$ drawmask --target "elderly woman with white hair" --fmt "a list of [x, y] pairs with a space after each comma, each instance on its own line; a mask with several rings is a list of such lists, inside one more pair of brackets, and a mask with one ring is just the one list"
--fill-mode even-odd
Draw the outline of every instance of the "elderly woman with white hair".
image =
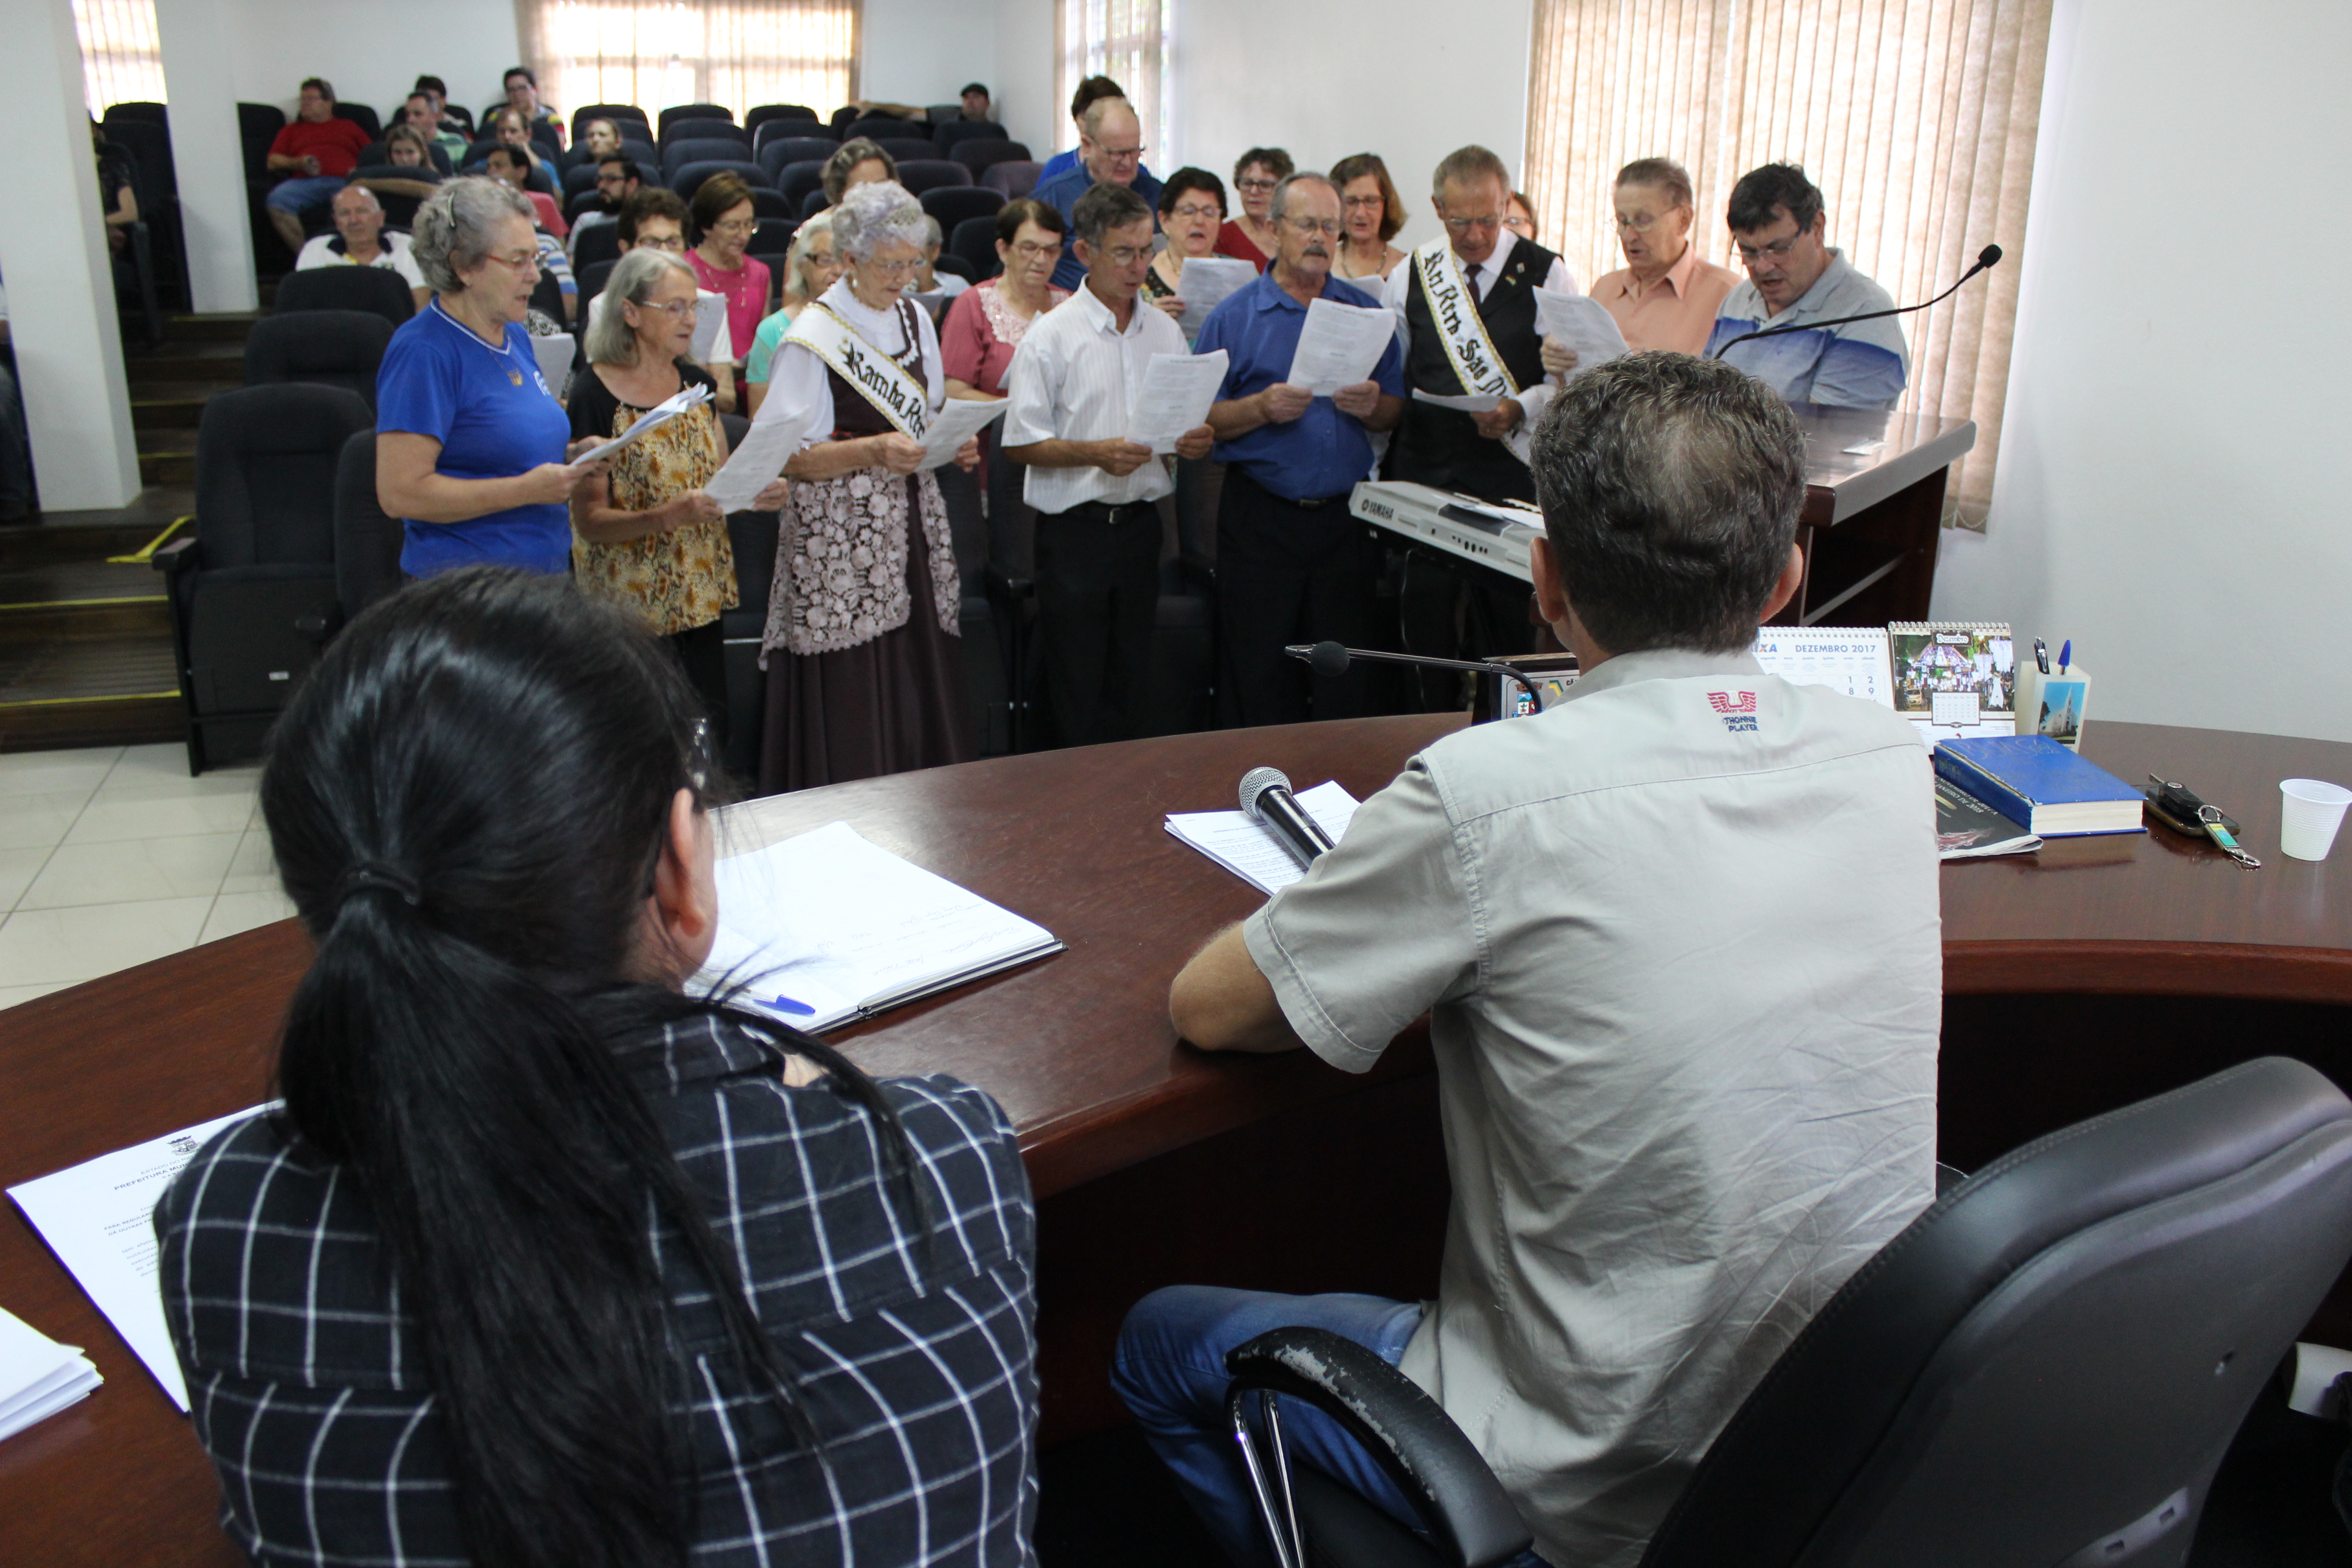
[[419, 208], [409, 254], [435, 297], [426, 308], [394, 331], [379, 370], [376, 460], [379, 505], [404, 523], [402, 571], [417, 578], [467, 565], [496, 564], [556, 574], [568, 570], [572, 551], [568, 503], [574, 487], [602, 475], [604, 466], [572, 463], [593, 441], [567, 442], [571, 422], [539, 371], [524, 321], [541, 268], [531, 205], [519, 194], [493, 179], [466, 176], [443, 184]]
[[[729, 446], [713, 405], [706, 402], [642, 437], [613, 458], [609, 474], [585, 481], [571, 494], [574, 574], [589, 593], [630, 605], [667, 640], [702, 699], [714, 728], [723, 728], [726, 700], [720, 616], [739, 603], [737, 576], [725, 516], [705, 489], [725, 460]], [[607, 302], [590, 327], [585, 344], [589, 373], [575, 379], [568, 405], [572, 435], [601, 441], [623, 434], [644, 414], [690, 386], [716, 389], [715, 378], [690, 357], [698, 300], [697, 275], [676, 255], [646, 246], [623, 255], [599, 298]], [[780, 507], [788, 486], [781, 477], [753, 501], [755, 510]]]
[[793, 320], [808, 303], [823, 295], [840, 278], [845, 268], [833, 240], [830, 208], [804, 220], [794, 233], [785, 262], [781, 308], [761, 322], [755, 333], [745, 363], [748, 412], [755, 417], [765, 397], [772, 358]]
[[[760, 784], [764, 794], [963, 761], [974, 752], [959, 646], [960, 585], [938, 481], [920, 468], [929, 420], [947, 396], [940, 347], [929, 315], [902, 297], [924, 258], [924, 211], [901, 185], [883, 181], [849, 186], [831, 216], [834, 243], [846, 268], [844, 277], [796, 315], [772, 361], [761, 422], [788, 417], [800, 427], [799, 447], [783, 470], [793, 484], [782, 514], [775, 581], [761, 656], [769, 672]], [[968, 469], [978, 463], [977, 441], [966, 441], [954, 460]]]

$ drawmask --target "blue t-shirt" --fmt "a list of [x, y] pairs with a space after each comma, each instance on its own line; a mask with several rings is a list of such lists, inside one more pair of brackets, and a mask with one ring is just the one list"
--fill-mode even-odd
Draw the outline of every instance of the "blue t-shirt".
[[[1041, 177], [1031, 194], [1033, 198], [1057, 209], [1066, 226], [1062, 246], [1062, 256], [1050, 280], [1053, 287], [1073, 292], [1083, 283], [1087, 269], [1076, 259], [1074, 211], [1076, 201], [1094, 186], [1095, 181], [1074, 153], [1069, 163], [1055, 175]], [[1163, 185], [1141, 164], [1129, 188], [1152, 210], [1155, 233], [1158, 226], [1157, 207]]]
[[[514, 477], [545, 462], [563, 462], [570, 433], [568, 417], [539, 374], [528, 333], [519, 322], [507, 325], [505, 348], [494, 348], [444, 312], [437, 301], [394, 331], [379, 370], [377, 428], [427, 436], [442, 443], [436, 470], [456, 479]], [[418, 578], [476, 563], [507, 565], [549, 574], [568, 572], [572, 552], [568, 508], [560, 504], [519, 506], [449, 525], [405, 520], [402, 571]]]
[[[1349, 492], [1373, 465], [1370, 434], [1360, 420], [1339, 410], [1331, 398], [1318, 395], [1297, 420], [1263, 426], [1236, 439], [1216, 444], [1214, 458], [1239, 466], [1254, 481], [1276, 495], [1295, 500], [1322, 499]], [[1202, 328], [1193, 351], [1203, 355], [1223, 348], [1229, 354], [1229, 369], [1216, 398], [1222, 402], [1251, 396], [1287, 376], [1307, 310], [1278, 285], [1270, 270], [1218, 304]], [[1387, 395], [1404, 396], [1402, 350], [1391, 337], [1370, 376]], [[1347, 306], [1377, 307], [1381, 300], [1349, 282], [1328, 275], [1320, 296]]]

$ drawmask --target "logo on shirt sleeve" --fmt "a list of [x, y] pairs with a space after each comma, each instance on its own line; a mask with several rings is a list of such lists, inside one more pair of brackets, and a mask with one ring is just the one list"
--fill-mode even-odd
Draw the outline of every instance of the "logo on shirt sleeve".
[[1753, 690], [1710, 691], [1706, 694], [1710, 706], [1722, 720], [1729, 732], [1756, 732], [1759, 727], [1757, 693]]

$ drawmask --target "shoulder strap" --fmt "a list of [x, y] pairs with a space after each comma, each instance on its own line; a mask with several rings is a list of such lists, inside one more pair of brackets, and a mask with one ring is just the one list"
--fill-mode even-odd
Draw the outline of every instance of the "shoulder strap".
[[1502, 360], [1472, 299], [1465, 273], [1447, 239], [1442, 236], [1416, 249], [1412, 263], [1441, 342], [1465, 394], [1516, 397], [1521, 390]]

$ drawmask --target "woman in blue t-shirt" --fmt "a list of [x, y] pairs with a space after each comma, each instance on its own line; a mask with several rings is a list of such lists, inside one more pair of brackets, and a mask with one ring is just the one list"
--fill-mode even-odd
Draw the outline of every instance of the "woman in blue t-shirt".
[[404, 573], [420, 578], [465, 565], [499, 564], [553, 574], [568, 571], [571, 551], [568, 502], [574, 486], [602, 474], [606, 465], [571, 462], [594, 441], [570, 442], [570, 420], [538, 371], [530, 339], [521, 324], [540, 270], [532, 210], [522, 195], [487, 177], [466, 177], [443, 184], [418, 210], [410, 253], [435, 297], [425, 310], [395, 331], [383, 361], [378, 382], [377, 489], [383, 510], [404, 520]]

